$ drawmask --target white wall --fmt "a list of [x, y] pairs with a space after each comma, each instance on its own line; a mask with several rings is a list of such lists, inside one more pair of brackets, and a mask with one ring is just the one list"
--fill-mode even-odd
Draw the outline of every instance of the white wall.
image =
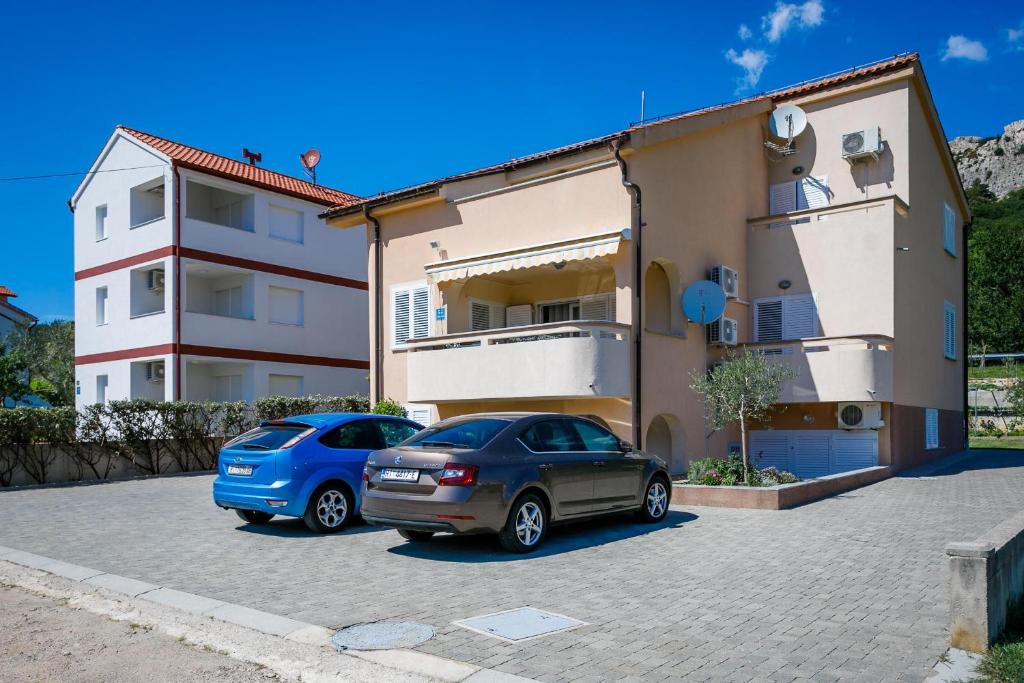
[[213, 395], [212, 377], [217, 374], [243, 374], [243, 400], [250, 401], [254, 398], [270, 394], [270, 375], [282, 375], [302, 378], [301, 383], [305, 394], [345, 395], [364, 394], [368, 391], [368, 370], [327, 367], [289, 363], [237, 361], [228, 359], [215, 359], [184, 356], [182, 360], [183, 367], [188, 368], [190, 361], [201, 361], [198, 372], [190, 373], [186, 371], [183, 392], [184, 396], [201, 400]]
[[[75, 370], [76, 384], [75, 404], [77, 408], [96, 403], [96, 379], [98, 375], [107, 375], [108, 379], [106, 394], [107, 401], [128, 399], [132, 396], [133, 371], [137, 374], [140, 370], [133, 368], [133, 363], [144, 372], [143, 362], [151, 360], [163, 360], [165, 364], [165, 380], [161, 383], [152, 383], [146, 387], [147, 397], [169, 400], [173, 397], [174, 370], [172, 357], [168, 355], [157, 355], [151, 357], [119, 361], [115, 361], [77, 365]], [[140, 388], [139, 377], [135, 377], [136, 388]], [[145, 382], [144, 375], [140, 381]]]

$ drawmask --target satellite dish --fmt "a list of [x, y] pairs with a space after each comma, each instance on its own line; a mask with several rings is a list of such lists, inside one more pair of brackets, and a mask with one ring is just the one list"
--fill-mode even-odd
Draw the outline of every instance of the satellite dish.
[[687, 287], [681, 298], [681, 306], [686, 317], [691, 321], [705, 324], [709, 324], [717, 320], [724, 314], [726, 305], [726, 294], [720, 285], [708, 280], [702, 280], [694, 283]]
[[770, 113], [768, 124], [771, 137], [782, 140], [791, 140], [801, 134], [806, 129], [807, 121], [805, 112], [797, 106], [788, 104], [777, 108]]
[[320, 153], [315, 149], [311, 149], [301, 155], [302, 162], [306, 169], [311, 170], [316, 167], [320, 160]]

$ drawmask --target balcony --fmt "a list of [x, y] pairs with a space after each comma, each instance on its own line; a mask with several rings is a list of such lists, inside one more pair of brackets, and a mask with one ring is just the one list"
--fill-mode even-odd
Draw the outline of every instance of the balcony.
[[499, 399], [617, 397], [628, 397], [630, 392], [630, 325], [611, 322], [561, 322], [447, 335], [408, 341], [408, 401], [429, 403]]
[[749, 348], [773, 357], [800, 373], [796, 379], [785, 383], [779, 403], [835, 402], [844, 401], [893, 401], [893, 340], [883, 336], [854, 337], [818, 338], [789, 341], [747, 344]]

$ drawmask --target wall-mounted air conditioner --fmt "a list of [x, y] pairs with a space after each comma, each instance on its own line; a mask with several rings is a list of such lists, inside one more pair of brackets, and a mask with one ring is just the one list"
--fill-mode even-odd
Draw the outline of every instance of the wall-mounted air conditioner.
[[880, 128], [876, 126], [857, 131], [847, 133], [842, 136], [842, 157], [850, 162], [867, 157], [877, 160], [879, 155], [883, 150], [883, 143], [880, 133]]
[[838, 426], [842, 429], [878, 429], [884, 426], [884, 421], [882, 420], [881, 403], [875, 402], [839, 402], [838, 407]]
[[725, 293], [727, 298], [738, 299], [739, 293], [738, 274], [736, 270], [723, 265], [718, 265], [710, 269], [710, 280], [721, 286]]
[[712, 323], [707, 325], [707, 340], [709, 344], [721, 346], [733, 346], [737, 345], [738, 339], [738, 324], [736, 320], [730, 318], [722, 317]]
[[165, 284], [165, 271], [161, 269], [156, 269], [148, 271], [147, 288], [151, 291], [163, 291]]
[[146, 364], [146, 380], [152, 382], [161, 382], [164, 380], [165, 372], [165, 365], [164, 361], [151, 361]]

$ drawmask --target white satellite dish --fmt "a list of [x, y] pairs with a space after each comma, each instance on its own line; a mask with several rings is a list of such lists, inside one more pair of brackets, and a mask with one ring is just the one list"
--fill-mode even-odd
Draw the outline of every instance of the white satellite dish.
[[797, 137], [806, 129], [807, 119], [805, 112], [797, 106], [786, 103], [770, 113], [768, 125], [771, 136], [777, 139], [789, 141]]

